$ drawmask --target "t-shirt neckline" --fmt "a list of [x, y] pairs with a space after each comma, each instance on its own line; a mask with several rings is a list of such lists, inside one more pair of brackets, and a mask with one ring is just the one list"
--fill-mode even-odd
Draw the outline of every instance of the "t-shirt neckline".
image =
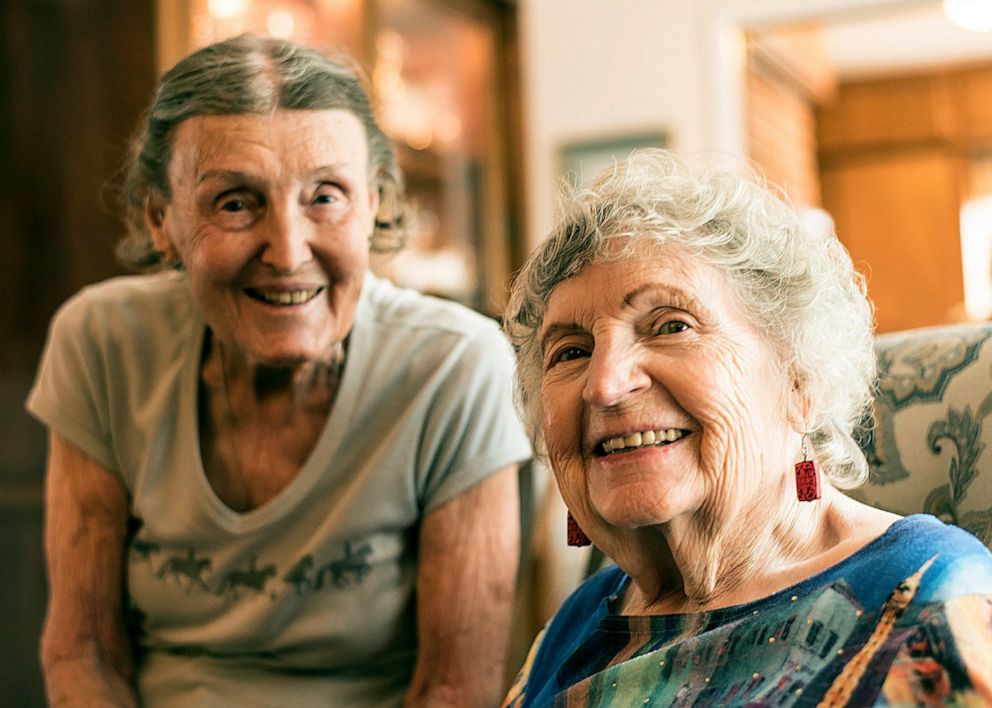
[[348, 336], [346, 361], [341, 374], [339, 389], [323, 427], [310, 453], [293, 480], [273, 498], [256, 508], [245, 512], [237, 512], [222, 501], [209, 483], [204, 466], [199, 430], [198, 409], [199, 380], [203, 346], [206, 342], [207, 324], [199, 317], [197, 339], [187, 359], [184, 385], [183, 416], [192, 437], [195, 462], [193, 473], [200, 497], [215, 520], [230, 532], [242, 534], [252, 532], [283, 519], [306, 498], [320, 480], [335, 452], [343, 444], [348, 426], [348, 412], [354, 410], [356, 400], [359, 395], [362, 372], [368, 360], [369, 336], [368, 327], [360, 326], [370, 315], [370, 291], [374, 283], [366, 276], [356, 308], [354, 324]]

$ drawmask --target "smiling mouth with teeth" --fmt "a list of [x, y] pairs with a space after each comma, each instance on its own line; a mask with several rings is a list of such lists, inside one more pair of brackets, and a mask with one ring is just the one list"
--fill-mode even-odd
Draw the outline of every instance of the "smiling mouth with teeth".
[[639, 432], [628, 435], [611, 438], [606, 440], [598, 446], [598, 452], [603, 455], [609, 455], [619, 452], [625, 452], [644, 447], [663, 446], [680, 439], [686, 435], [688, 431], [674, 428], [669, 429]]
[[324, 289], [323, 287], [312, 289], [307, 289], [280, 291], [272, 291], [249, 288], [245, 289], [245, 293], [252, 298], [270, 305], [283, 306], [292, 306], [306, 303], [312, 300], [320, 294]]

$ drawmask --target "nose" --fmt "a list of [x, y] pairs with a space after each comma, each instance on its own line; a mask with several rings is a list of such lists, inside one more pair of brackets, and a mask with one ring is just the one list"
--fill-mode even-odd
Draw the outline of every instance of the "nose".
[[585, 401], [598, 407], [610, 407], [621, 403], [627, 396], [650, 388], [652, 379], [644, 367], [643, 358], [645, 354], [635, 343], [615, 340], [611, 338], [601, 338], [596, 341], [589, 361], [583, 395]]
[[314, 226], [300, 210], [292, 204], [283, 208], [272, 208], [266, 215], [262, 231], [263, 242], [261, 256], [261, 261], [280, 273], [292, 273], [314, 258], [311, 246]]

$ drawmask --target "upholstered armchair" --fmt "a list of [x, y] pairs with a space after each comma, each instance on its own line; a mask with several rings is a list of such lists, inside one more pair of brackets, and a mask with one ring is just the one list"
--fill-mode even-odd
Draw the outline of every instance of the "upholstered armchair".
[[992, 417], [992, 323], [943, 326], [882, 335], [876, 341], [879, 369], [879, 382], [875, 397], [874, 424], [861, 442], [871, 468], [869, 483], [851, 494], [872, 505], [904, 515], [925, 512], [962, 527], [992, 547]]

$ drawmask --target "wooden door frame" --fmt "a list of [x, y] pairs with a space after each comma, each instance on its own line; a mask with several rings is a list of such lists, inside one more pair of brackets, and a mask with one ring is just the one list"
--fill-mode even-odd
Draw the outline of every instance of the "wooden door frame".
[[921, 4], [927, 0], [789, 0], [788, 4], [777, 0], [705, 0], [700, 6], [700, 36], [698, 61], [701, 68], [704, 133], [707, 146], [738, 155], [746, 155], [745, 82], [746, 62], [745, 35], [750, 30], [763, 25], [819, 21], [828, 23], [835, 19], [904, 9]]

